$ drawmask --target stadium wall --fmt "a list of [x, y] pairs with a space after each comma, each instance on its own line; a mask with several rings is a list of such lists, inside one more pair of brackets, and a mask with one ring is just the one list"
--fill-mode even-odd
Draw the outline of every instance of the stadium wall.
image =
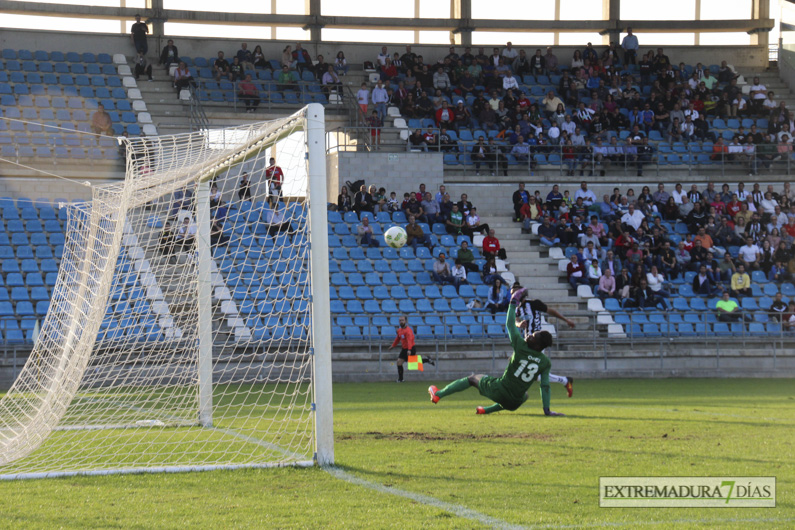
[[[4, 29], [0, 34], [0, 44], [4, 48], [52, 51], [56, 50], [101, 53], [124, 53], [129, 56], [133, 54], [133, 47], [128, 34], [83, 33]], [[738, 68], [766, 68], [768, 63], [768, 51], [766, 46], [745, 45], [741, 46], [664, 46], [665, 52], [674, 62], [717, 64], [724, 60]], [[307, 42], [303, 44], [313, 58], [322, 53], [327, 61], [335, 57], [338, 51], [343, 50], [349, 63], [355, 67], [367, 60], [374, 62], [380, 50], [380, 43], [321, 42], [316, 44]], [[221, 49], [227, 54], [239, 50], [240, 39], [211, 39], [199, 37], [165, 37], [172, 38], [182, 54], [192, 57], [198, 56], [213, 57]], [[279, 60], [283, 48], [288, 44], [294, 45], [296, 41], [243, 39], [249, 43], [251, 49], [258, 44], [262, 45], [266, 56]], [[412, 50], [426, 58], [426, 63], [432, 63], [448, 53], [449, 45], [412, 45]], [[563, 64], [569, 61], [575, 49], [583, 49], [585, 41], [582, 46], [555, 46], [555, 53]], [[158, 54], [160, 45], [155, 37], [150, 37], [150, 55], [154, 55], [154, 48]], [[404, 53], [404, 44], [387, 44], [389, 51]], [[639, 34], [642, 52], [658, 47], [651, 45], [643, 45], [643, 35]], [[543, 46], [523, 45], [516, 48], [530, 50]], [[488, 53], [490, 46], [484, 46]], [[461, 51], [463, 46], [456, 46]]]
[[[339, 182], [337, 188], [331, 188], [334, 184], [330, 182], [329, 189], [337, 189], [347, 181], [364, 180], [368, 186], [372, 184], [386, 189], [388, 193], [395, 190], [399, 195], [398, 199], [402, 201], [402, 192], [419, 189], [419, 184], [424, 183], [428, 192], [435, 194], [440, 185], [444, 183], [443, 170], [443, 155], [436, 153], [398, 153], [376, 152], [365, 153], [355, 152], [341, 152], [337, 154]], [[336, 194], [332, 200], [336, 201]]]

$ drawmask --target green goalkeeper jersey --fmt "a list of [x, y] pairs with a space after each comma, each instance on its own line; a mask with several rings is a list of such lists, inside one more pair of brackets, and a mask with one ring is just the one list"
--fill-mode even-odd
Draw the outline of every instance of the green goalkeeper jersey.
[[549, 358], [541, 352], [536, 351], [529, 348], [515, 322], [515, 303], [510, 303], [508, 309], [506, 325], [513, 351], [510, 361], [504, 373], [500, 378], [501, 386], [505, 394], [514, 400], [521, 402], [538, 375], [540, 375], [540, 383], [543, 406], [545, 409], [549, 408], [550, 400], [549, 374], [551, 366]]

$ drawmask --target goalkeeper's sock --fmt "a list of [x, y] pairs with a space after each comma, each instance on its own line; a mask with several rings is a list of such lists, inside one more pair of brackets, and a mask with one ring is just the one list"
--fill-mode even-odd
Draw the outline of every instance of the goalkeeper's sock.
[[549, 379], [550, 383], [557, 383], [565, 385], [568, 383], [568, 378], [564, 376], [560, 376], [549, 373]]
[[404, 370], [402, 366], [398, 366], [397, 368], [398, 372], [398, 381], [403, 381]]
[[451, 394], [463, 391], [470, 387], [469, 380], [468, 378], [463, 378], [454, 381], [449, 384], [445, 387], [437, 392], [436, 395], [443, 398]]
[[504, 410], [503, 406], [497, 403], [487, 407], [484, 407], [484, 413], [486, 414], [490, 414], [496, 412], [498, 412]]

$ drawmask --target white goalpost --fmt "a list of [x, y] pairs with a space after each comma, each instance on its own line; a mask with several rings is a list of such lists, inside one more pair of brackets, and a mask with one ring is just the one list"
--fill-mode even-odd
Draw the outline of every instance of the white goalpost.
[[[127, 166], [125, 182], [94, 188], [91, 202], [67, 205], [66, 242], [50, 307], [28, 361], [8, 393], [0, 398], [0, 480], [94, 474], [191, 471], [334, 463], [324, 108], [312, 103], [290, 117], [241, 127], [126, 140]], [[275, 174], [282, 183], [280, 192], [269, 188], [269, 177]], [[281, 173], [269, 166], [273, 157]]]

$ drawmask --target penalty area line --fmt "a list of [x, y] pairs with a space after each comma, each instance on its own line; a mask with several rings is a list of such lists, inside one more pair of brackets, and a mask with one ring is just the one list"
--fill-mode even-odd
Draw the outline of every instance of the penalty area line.
[[406, 498], [422, 504], [440, 509], [458, 517], [478, 522], [493, 528], [506, 529], [523, 529], [527, 527], [518, 525], [513, 525], [501, 520], [484, 514], [458, 504], [449, 503], [430, 496], [408, 491], [374, 482], [358, 477], [335, 466], [329, 466], [322, 469], [337, 479], [378, 492]]

